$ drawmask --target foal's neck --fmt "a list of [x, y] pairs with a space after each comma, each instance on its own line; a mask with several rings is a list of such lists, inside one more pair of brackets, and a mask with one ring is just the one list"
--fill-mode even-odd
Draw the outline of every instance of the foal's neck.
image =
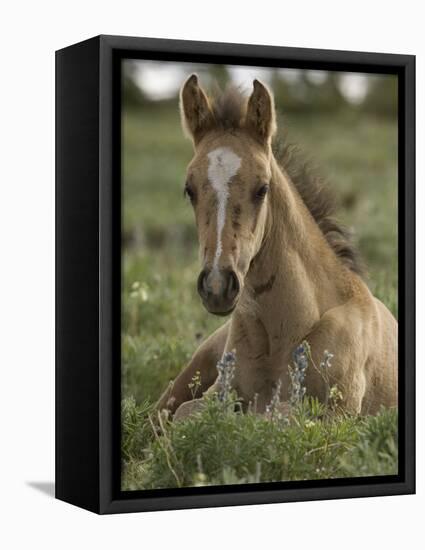
[[342, 265], [329, 245], [289, 178], [282, 172], [275, 159], [272, 157], [272, 180], [270, 188], [270, 207], [265, 235], [261, 249], [254, 260], [247, 276], [247, 285], [250, 299], [255, 301], [253, 309], [257, 318], [263, 325], [270, 337], [270, 350], [273, 350], [273, 341], [279, 342], [280, 346], [296, 345], [328, 309], [344, 302], [347, 298], [347, 270]]

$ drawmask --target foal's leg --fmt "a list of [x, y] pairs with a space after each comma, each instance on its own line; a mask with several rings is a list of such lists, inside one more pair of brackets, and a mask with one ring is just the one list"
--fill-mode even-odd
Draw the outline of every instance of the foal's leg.
[[[368, 325], [363, 309], [352, 300], [346, 304], [332, 309], [325, 313], [306, 338], [310, 346], [313, 360], [318, 370], [311, 364], [307, 370], [305, 383], [307, 395], [318, 397], [320, 401], [325, 402], [329, 388], [336, 384], [342, 395], [341, 406], [348, 412], [355, 414], [360, 414], [366, 389], [365, 366], [368, 354], [368, 333], [373, 332], [373, 327]], [[327, 384], [320, 372], [320, 363], [323, 359], [325, 349], [333, 354], [330, 367], [326, 369]]]
[[[215, 381], [218, 373], [216, 368], [217, 362], [221, 359], [224, 349], [228, 333], [229, 323], [228, 322], [218, 329], [204, 341], [196, 351], [188, 365], [167, 388], [157, 403], [157, 410], [167, 409], [172, 415], [180, 405], [185, 402], [201, 396]], [[197, 391], [195, 396], [192, 389], [188, 387], [198, 370], [200, 374], [200, 386]]]

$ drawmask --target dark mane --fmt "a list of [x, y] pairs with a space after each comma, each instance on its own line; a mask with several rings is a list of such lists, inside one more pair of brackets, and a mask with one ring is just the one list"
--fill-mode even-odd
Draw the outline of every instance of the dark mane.
[[337, 203], [334, 193], [313, 168], [310, 162], [305, 160], [302, 153], [298, 147], [283, 140], [274, 140], [273, 151], [278, 163], [291, 180], [309, 211], [329, 244], [344, 265], [354, 272], [360, 275], [364, 275], [364, 267], [359, 252], [352, 239], [352, 235], [349, 229], [335, 219], [334, 215], [337, 209]]
[[[335, 196], [321, 178], [313, 170], [310, 163], [305, 160], [298, 147], [288, 143], [286, 139], [274, 139], [273, 151], [278, 163], [290, 178], [306, 206], [322, 232], [328, 243], [345, 266], [357, 274], [362, 275], [364, 270], [360, 255], [352, 240], [352, 236], [349, 230], [341, 224], [333, 217], [336, 210], [336, 203]], [[229, 86], [222, 92], [216, 91], [211, 105], [216, 124], [222, 129], [242, 129], [244, 117], [246, 112], [247, 98], [240, 88], [233, 86]]]
[[211, 106], [215, 122], [221, 129], [240, 129], [243, 125], [243, 121], [246, 113], [247, 101], [247, 97], [240, 88], [233, 85], [229, 85], [222, 91], [216, 86], [212, 96]]

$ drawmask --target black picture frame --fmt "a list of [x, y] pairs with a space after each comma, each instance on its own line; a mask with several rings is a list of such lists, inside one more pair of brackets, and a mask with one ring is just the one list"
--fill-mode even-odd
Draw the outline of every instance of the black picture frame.
[[[412, 494], [415, 490], [415, 56], [402, 55], [156, 39], [109, 36], [98, 36], [56, 52], [56, 498], [101, 514], [126, 512], [389, 495]], [[399, 370], [399, 472], [397, 476], [230, 486], [122, 492], [120, 488], [120, 261], [121, 250], [120, 229], [120, 157], [121, 59], [132, 58], [262, 66], [271, 66], [397, 74], [399, 105]]]

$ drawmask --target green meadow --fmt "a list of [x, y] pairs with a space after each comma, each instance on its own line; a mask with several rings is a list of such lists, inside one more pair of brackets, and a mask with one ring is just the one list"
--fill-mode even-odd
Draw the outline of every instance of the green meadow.
[[[176, 101], [140, 108], [125, 108], [122, 121], [123, 153], [122, 362], [123, 431], [122, 435], [123, 489], [137, 489], [176, 486], [340, 477], [397, 473], [397, 414], [393, 411], [382, 411], [377, 417], [351, 418], [334, 411], [323, 411], [317, 403], [308, 399], [294, 411], [290, 421], [267, 419], [254, 414], [238, 414], [212, 400], [203, 412], [177, 424], [165, 422], [160, 436], [151, 426], [152, 405], [170, 381], [185, 365], [201, 341], [224, 321], [203, 310], [196, 291], [196, 280], [199, 272], [197, 241], [191, 206], [183, 196], [186, 166], [192, 155], [192, 144], [183, 137]], [[340, 204], [339, 219], [352, 229], [367, 267], [367, 281], [372, 291], [397, 315], [397, 124], [395, 118], [371, 116], [358, 109], [347, 109], [335, 114], [282, 113], [278, 125], [289, 141], [297, 143], [333, 188]]]

